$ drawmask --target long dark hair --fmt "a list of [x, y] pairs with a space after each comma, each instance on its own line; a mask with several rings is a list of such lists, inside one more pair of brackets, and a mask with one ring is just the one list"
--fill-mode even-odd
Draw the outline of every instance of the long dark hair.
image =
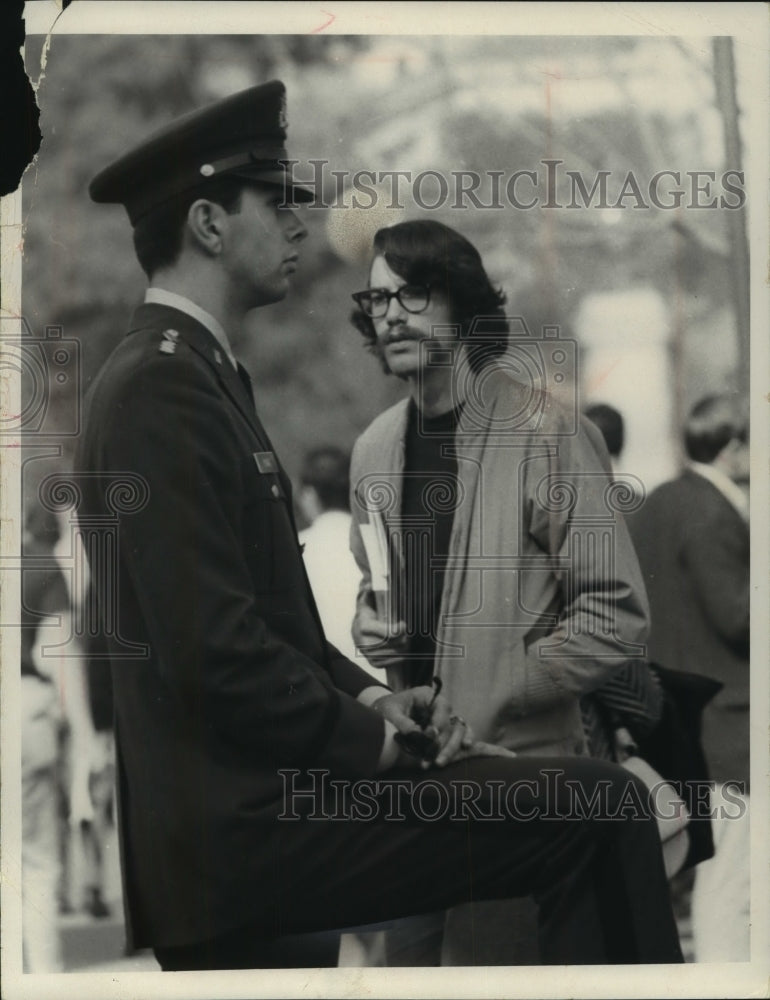
[[[476, 248], [458, 232], [435, 220], [414, 220], [381, 229], [375, 234], [373, 248], [375, 256], [382, 255], [390, 269], [407, 283], [428, 285], [434, 291], [444, 296], [449, 304], [451, 320], [460, 327], [460, 339], [467, 344], [469, 365], [476, 371], [493, 358], [503, 353], [508, 345], [508, 324], [503, 307], [506, 299], [504, 293], [492, 285]], [[373, 321], [360, 310], [354, 310], [350, 320], [363, 337], [368, 349], [378, 357], [387, 371], [387, 367], [378, 344]]]

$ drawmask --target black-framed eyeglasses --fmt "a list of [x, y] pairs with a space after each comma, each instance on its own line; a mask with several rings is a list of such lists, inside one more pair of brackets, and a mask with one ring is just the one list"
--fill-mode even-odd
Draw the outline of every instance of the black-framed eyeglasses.
[[363, 312], [371, 318], [381, 318], [385, 316], [388, 310], [391, 299], [395, 298], [406, 311], [413, 314], [421, 313], [427, 308], [430, 302], [430, 286], [405, 284], [395, 291], [391, 291], [386, 288], [374, 288], [352, 294], [352, 298]]

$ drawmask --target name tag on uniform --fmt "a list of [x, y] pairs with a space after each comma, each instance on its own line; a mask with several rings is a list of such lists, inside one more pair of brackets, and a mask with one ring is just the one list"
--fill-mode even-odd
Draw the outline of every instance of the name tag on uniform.
[[278, 470], [277, 462], [273, 451], [266, 451], [264, 452], [255, 452], [253, 456], [259, 472], [262, 474], [277, 474]]

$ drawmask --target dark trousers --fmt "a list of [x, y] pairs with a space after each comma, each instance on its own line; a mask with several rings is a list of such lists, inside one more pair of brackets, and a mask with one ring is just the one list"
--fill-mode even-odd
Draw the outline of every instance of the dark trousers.
[[615, 765], [589, 758], [476, 758], [437, 770], [393, 773], [378, 782], [376, 793], [367, 784], [333, 786], [321, 774], [285, 776], [287, 794], [270, 849], [273, 853], [272, 879], [255, 902], [255, 921], [209, 941], [178, 948], [158, 948], [154, 951], [163, 969], [263, 967], [266, 942], [288, 935], [364, 925], [419, 913], [429, 913], [473, 900], [533, 896], [539, 907], [539, 946], [544, 964], [678, 963], [682, 960], [655, 820], [650, 816], [647, 790], [636, 778]]

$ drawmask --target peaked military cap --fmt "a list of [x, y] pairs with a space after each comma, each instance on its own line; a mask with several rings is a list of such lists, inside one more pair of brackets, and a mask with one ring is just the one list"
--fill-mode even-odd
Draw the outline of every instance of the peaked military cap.
[[101, 171], [91, 182], [88, 193], [95, 202], [124, 204], [133, 226], [144, 216], [167, 201], [212, 179], [224, 176], [235, 176], [281, 186], [289, 200], [308, 202], [315, 196], [310, 189], [294, 184], [286, 164], [288, 154], [285, 145], [287, 127], [285, 86], [278, 80], [234, 94], [176, 119]]

